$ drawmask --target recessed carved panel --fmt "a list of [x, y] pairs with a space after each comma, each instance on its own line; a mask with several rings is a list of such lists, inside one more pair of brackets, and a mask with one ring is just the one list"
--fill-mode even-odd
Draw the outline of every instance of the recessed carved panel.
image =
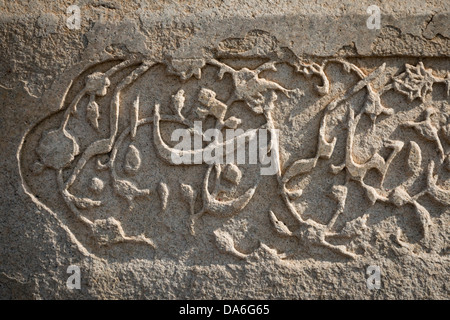
[[[242, 39], [225, 39], [216, 47], [207, 48], [197, 57], [157, 60], [136, 54], [117, 57], [89, 66], [71, 81], [65, 90], [58, 92], [60, 103], [57, 113], [44, 116], [24, 137], [18, 159], [25, 189], [32, 199], [55, 213], [83, 250], [106, 259], [152, 259], [166, 257], [194, 263], [225, 263], [258, 259], [351, 261], [358, 258], [383, 256], [389, 249], [398, 254], [448, 254], [448, 233], [444, 222], [450, 203], [450, 104], [450, 69], [447, 59], [384, 58], [344, 59], [305, 59], [295, 56], [289, 48], [279, 46], [277, 40], [265, 32], [253, 31]], [[239, 164], [175, 163], [171, 157], [176, 141], [171, 141], [171, 133], [178, 128], [187, 129], [192, 137], [204, 134], [195, 129], [195, 121], [201, 122], [203, 129], [276, 129], [279, 133], [279, 150], [276, 154], [279, 169], [275, 175], [260, 175], [261, 164]], [[193, 157], [207, 148], [210, 141], [190, 151]], [[247, 141], [242, 148], [250, 148]]]

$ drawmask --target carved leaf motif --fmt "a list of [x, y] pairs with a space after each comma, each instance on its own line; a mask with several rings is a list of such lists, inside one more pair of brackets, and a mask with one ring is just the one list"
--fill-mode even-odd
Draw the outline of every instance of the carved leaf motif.
[[274, 213], [271, 210], [269, 214], [270, 215], [270, 219], [272, 223], [276, 230], [280, 235], [288, 237], [292, 236], [292, 233], [288, 228], [282, 221], [278, 220]]
[[378, 194], [376, 190], [372, 187], [368, 186], [367, 188], [366, 186], [366, 192], [367, 196], [371, 202], [372, 205], [374, 205], [378, 198]]
[[363, 112], [370, 116], [373, 122], [375, 122], [375, 120], [378, 116], [382, 114], [391, 115], [395, 112], [392, 108], [387, 108], [382, 105], [381, 100], [379, 94], [374, 91], [369, 87], [368, 88], [369, 92], [367, 98], [367, 99], [363, 108]]
[[225, 168], [223, 175], [223, 178], [228, 181], [236, 185], [238, 185], [239, 184], [242, 177], [242, 173], [240, 169], [234, 164], [228, 164]]
[[79, 147], [73, 136], [64, 129], [57, 129], [44, 134], [43, 135], [36, 150], [44, 165], [56, 169], [60, 169], [65, 167], [71, 163], [76, 155], [79, 153]]
[[98, 207], [102, 205], [102, 201], [97, 201], [87, 198], [83, 198], [77, 197], [71, 194], [70, 194], [67, 190], [63, 192], [63, 196], [69, 201], [73, 203], [77, 208], [82, 209], [92, 209], [90, 208]]
[[441, 154], [442, 158], [444, 158], [445, 154], [438, 132], [438, 127], [432, 122], [431, 116], [437, 113], [437, 110], [431, 107], [430, 107], [425, 110], [425, 120], [420, 122], [416, 122], [408, 121], [404, 123], [404, 126], [410, 127], [412, 128], [427, 140], [435, 142]]
[[232, 251], [232, 248], [234, 248], [234, 242], [231, 236], [226, 232], [222, 232], [218, 230], [217, 229], [214, 233], [216, 237], [217, 244], [219, 248], [220, 249], [224, 251]]
[[89, 124], [98, 131], [99, 127], [98, 121], [99, 117], [99, 108], [98, 104], [94, 101], [90, 101], [87, 107], [86, 113], [86, 117]]
[[375, 188], [366, 185], [365, 187], [366, 191], [366, 194], [370, 201], [373, 206], [377, 200], [385, 200], [385, 198], [379, 194], [377, 190]]
[[133, 103], [132, 107], [130, 109], [130, 125], [131, 129], [130, 131], [131, 139], [134, 140], [136, 136], [138, 124], [139, 112], [139, 95], [138, 95]]
[[346, 234], [344, 235], [352, 236], [361, 235], [363, 231], [364, 230], [368, 228], [366, 222], [367, 224], [367, 221], [368, 215], [364, 215], [346, 223], [344, 227], [341, 232], [341, 234]]
[[185, 184], [181, 184], [181, 188], [182, 194], [184, 201], [188, 203], [190, 208], [190, 214], [194, 216], [195, 208], [194, 209], [195, 204], [196, 193], [195, 191], [192, 187], [192, 186]]
[[411, 140], [410, 145], [411, 145], [408, 160], [408, 165], [412, 172], [417, 173], [421, 168], [422, 159], [421, 150], [419, 146], [416, 142], [412, 141]]
[[422, 225], [424, 237], [427, 238], [428, 236], [430, 226], [433, 224], [429, 213], [427, 209], [421, 205], [416, 201], [412, 201], [415, 207], [416, 212]]
[[315, 167], [317, 160], [316, 158], [311, 158], [309, 159], [302, 159], [295, 162], [288, 168], [284, 174], [283, 179], [284, 183], [288, 181], [293, 177], [297, 175], [307, 173], [309, 172]]
[[297, 189], [299, 190], [292, 191], [286, 190], [286, 193], [291, 201], [295, 200], [299, 198], [300, 198], [303, 193], [303, 190], [301, 189]]
[[183, 89], [179, 89], [176, 94], [172, 96], [172, 100], [173, 104], [172, 108], [175, 113], [180, 119], [184, 119], [184, 117], [181, 113], [184, 107], [185, 99], [185, 92]]
[[427, 182], [427, 193], [431, 196], [437, 201], [445, 205], [450, 206], [450, 190], [446, 190], [442, 188], [441, 188], [436, 184], [437, 182], [438, 176], [433, 173], [434, 168], [435, 164], [433, 160], [429, 165], [428, 167]]
[[133, 207], [133, 202], [135, 197], [142, 196], [147, 196], [151, 193], [149, 189], [140, 189], [135, 185], [129, 181], [125, 180], [116, 180], [114, 183], [114, 188], [115, 190], [118, 194], [126, 199], [130, 207]]
[[108, 219], [96, 220], [93, 226], [93, 230], [100, 244], [106, 244], [112, 242], [120, 241], [122, 237], [121, 234], [121, 227], [119, 222], [113, 218]]
[[125, 157], [125, 164], [124, 169], [126, 173], [131, 174], [135, 173], [140, 167], [141, 163], [141, 158], [139, 150], [133, 145], [130, 145], [128, 149], [127, 153]]
[[448, 125], [442, 127], [442, 132], [443, 130], [445, 140], [450, 143], [450, 124], [446, 124]]
[[162, 204], [162, 208], [163, 212], [167, 207], [169, 194], [169, 189], [166, 183], [162, 182], [160, 182], [157, 190]]
[[332, 141], [333, 142], [327, 142], [323, 136], [319, 137], [318, 154], [319, 157], [322, 158], [326, 159], [330, 159], [334, 150], [335, 144], [336, 146], [337, 139], [335, 136]]
[[334, 185], [332, 189], [332, 194], [333, 196], [338, 202], [345, 201], [345, 200], [347, 196], [348, 189], [346, 186], [340, 185]]
[[80, 209], [87, 209], [97, 207], [101, 205], [101, 202], [99, 201], [94, 201], [88, 198], [74, 198], [74, 202], [76, 206]]
[[234, 245], [234, 241], [231, 235], [224, 231], [216, 230], [214, 233], [216, 240], [217, 247], [218, 247], [220, 251], [224, 252], [229, 253], [239, 258], [243, 259], [247, 256], [241, 253], [242, 252], [237, 251]]
[[398, 186], [400, 187], [395, 188], [393, 192], [391, 193], [390, 198], [391, 201], [395, 206], [400, 207], [412, 201], [412, 199], [407, 192], [402, 186]]
[[110, 216], [109, 218], [105, 219], [96, 220], [92, 226], [92, 230], [97, 239], [98, 243], [101, 245], [106, 245], [114, 243], [119, 243], [127, 241], [137, 243], [147, 244], [155, 248], [155, 244], [149, 239], [142, 235], [129, 237], [125, 235], [125, 233], [120, 222]]
[[109, 79], [107, 75], [103, 73], [99, 72], [95, 72], [88, 76], [87, 75], [85, 87], [86, 92], [92, 95], [103, 96], [107, 95], [107, 89], [110, 85], [111, 84]]
[[192, 186], [185, 184], [181, 184], [181, 188], [184, 200], [189, 203], [194, 197], [194, 195], [195, 191], [193, 190]]
[[103, 191], [104, 187], [104, 182], [100, 179], [96, 177], [94, 177], [91, 181], [91, 183], [89, 187], [90, 190], [96, 193], [100, 193]]
[[447, 92], [446, 92], [448, 97], [449, 95], [450, 97], [450, 73], [447, 73], [447, 76], [444, 81], [445, 81]]

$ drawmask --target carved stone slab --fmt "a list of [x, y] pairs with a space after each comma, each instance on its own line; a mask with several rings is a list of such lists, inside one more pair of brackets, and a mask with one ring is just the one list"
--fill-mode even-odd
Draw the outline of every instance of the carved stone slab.
[[[203, 3], [179, 7], [123, 3], [112, 5], [87, 4], [80, 8], [80, 27], [70, 28], [65, 21], [71, 16], [47, 5], [38, 14], [20, 5], [2, 3], [0, 60], [2, 174], [0, 292], [2, 298], [449, 298], [450, 130], [450, 46], [447, 7], [438, 4], [408, 12], [398, 3], [382, 9], [379, 29], [369, 28], [367, 5], [345, 6], [339, 2], [327, 9], [306, 3], [304, 7], [270, 1], [245, 10], [242, 5], [225, 2], [210, 10]], [[261, 174], [268, 163], [245, 161], [210, 163], [201, 158], [214, 144], [224, 147], [236, 142], [248, 161], [252, 154], [252, 138], [256, 130], [269, 130], [271, 143], [265, 151], [275, 169], [274, 174]], [[172, 134], [181, 128], [188, 139], [204, 139], [190, 150], [179, 151]], [[81, 289], [72, 291], [65, 286], [70, 264], [81, 269]], [[366, 270], [369, 265], [381, 270], [381, 288], [368, 288]], [[207, 129], [222, 131], [223, 141], [211, 141]], [[174, 162], [174, 152], [194, 161]], [[240, 134], [228, 140], [225, 131], [232, 129]]]

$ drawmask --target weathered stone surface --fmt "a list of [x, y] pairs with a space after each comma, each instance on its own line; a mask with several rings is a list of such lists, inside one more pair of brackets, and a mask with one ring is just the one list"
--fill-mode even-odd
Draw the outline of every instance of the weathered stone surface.
[[[0, 298], [62, 299], [67, 298], [184, 298], [188, 299], [257, 298], [315, 299], [322, 298], [424, 298], [449, 299], [450, 127], [450, 12], [446, 1], [341, 2], [233, 1], [160, 2], [135, 0], [118, 2], [80, 1], [80, 29], [68, 29], [65, 1], [31, 1], [28, 5], [0, 0], [0, 71], [1, 131]], [[183, 128], [193, 137], [203, 134], [193, 126], [198, 120], [205, 129], [278, 129], [278, 149], [273, 143], [270, 158], [279, 170], [273, 175], [261, 175], [262, 163], [178, 164], [170, 156], [176, 142], [170, 140], [174, 129]], [[366, 269], [373, 264], [381, 269], [381, 289], [368, 290]], [[377, 4], [381, 10], [381, 29], [367, 28], [368, 6]], [[81, 269], [81, 289], [68, 289], [66, 284], [70, 264]], [[192, 153], [207, 149], [207, 141]], [[249, 154], [249, 142], [243, 148]]]

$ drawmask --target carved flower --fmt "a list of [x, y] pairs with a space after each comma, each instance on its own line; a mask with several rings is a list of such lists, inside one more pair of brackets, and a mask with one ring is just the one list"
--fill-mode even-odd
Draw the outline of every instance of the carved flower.
[[422, 101], [427, 94], [432, 92], [432, 85], [436, 80], [432, 73], [432, 69], [426, 69], [421, 61], [419, 64], [415, 66], [413, 66], [405, 63], [406, 71], [398, 76], [393, 78], [394, 82], [394, 86], [396, 90], [408, 96], [411, 101], [419, 97]]
[[93, 95], [101, 96], [105, 96], [107, 93], [107, 89], [110, 85], [110, 81], [109, 79], [104, 73], [100, 72], [95, 72], [88, 76], [87, 76], [85, 88], [88, 94]]
[[381, 100], [379, 94], [374, 91], [369, 87], [368, 88], [368, 94], [366, 102], [363, 108], [363, 112], [370, 116], [370, 117], [374, 123], [376, 119], [380, 114], [392, 115], [395, 111], [391, 108], [387, 108], [382, 105]]

